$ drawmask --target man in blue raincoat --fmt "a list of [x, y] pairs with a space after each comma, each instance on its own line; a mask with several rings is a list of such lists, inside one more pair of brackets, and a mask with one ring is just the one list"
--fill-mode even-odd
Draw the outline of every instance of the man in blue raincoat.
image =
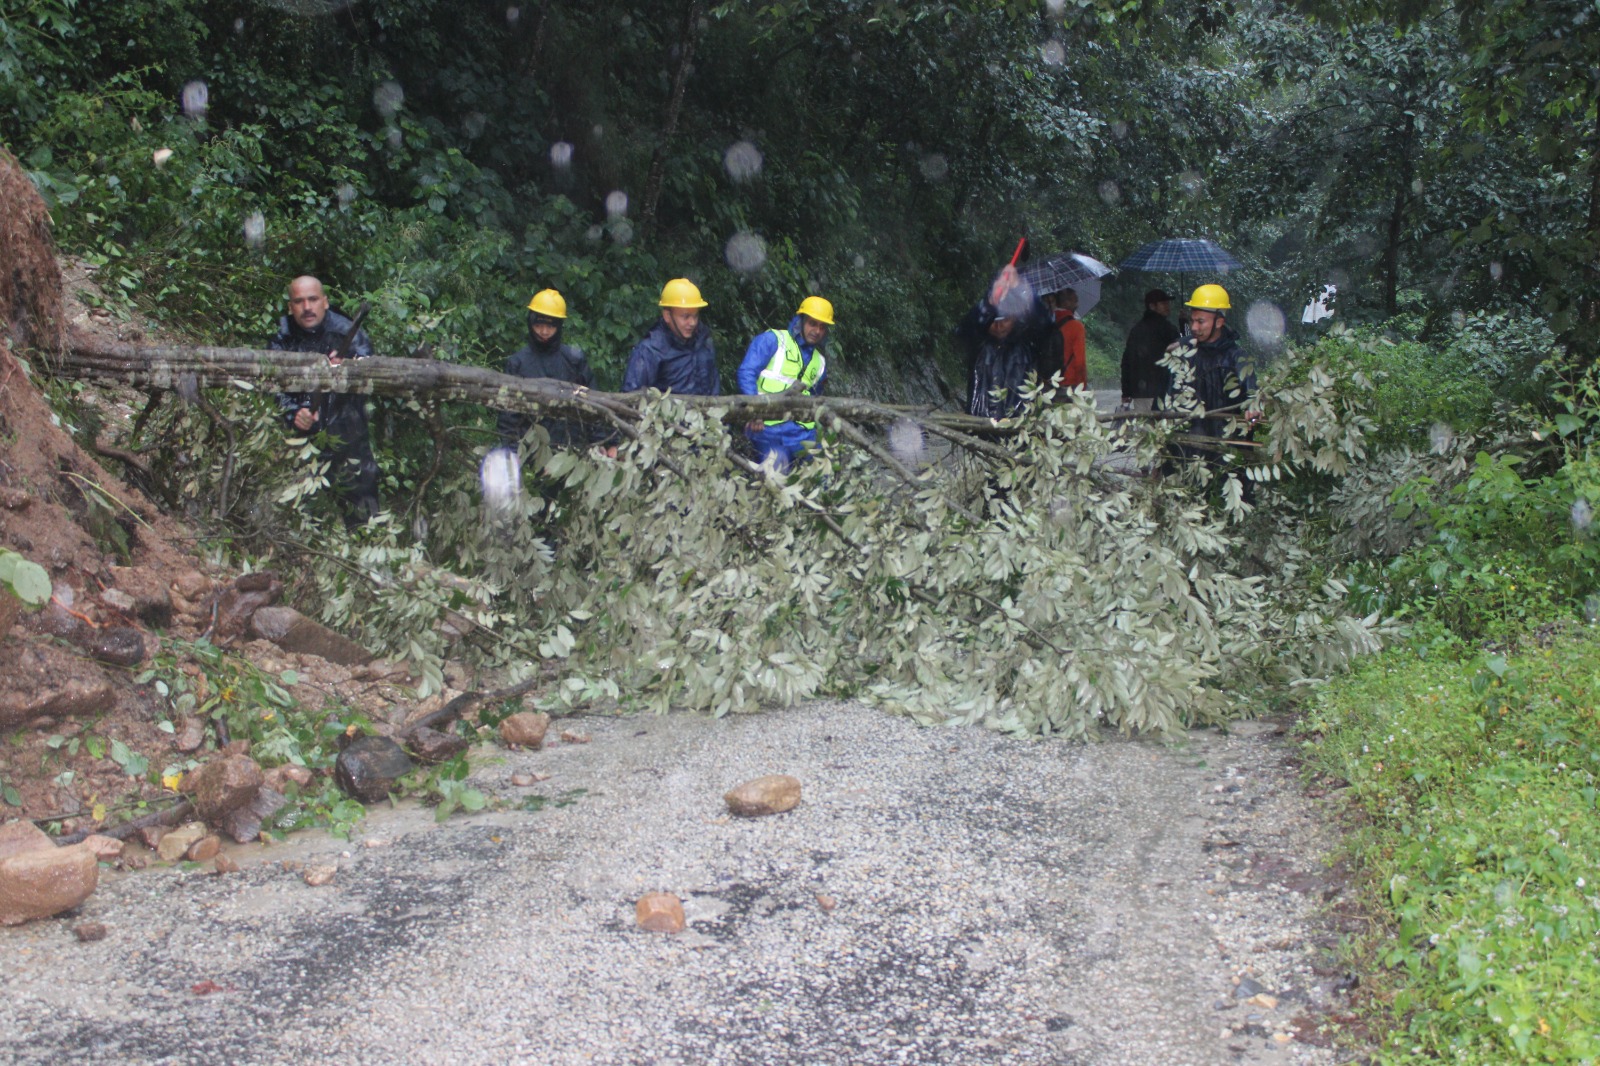
[[[744, 395], [772, 395], [794, 392], [806, 396], [819, 394], [827, 371], [824, 350], [835, 319], [830, 301], [815, 295], [805, 298], [785, 330], [771, 329], [756, 336], [750, 343], [738, 371], [738, 386]], [[816, 423], [779, 419], [748, 422], [745, 433], [764, 462], [770, 457], [777, 469], [784, 470], [816, 448]]]
[[689, 395], [717, 395], [721, 391], [711, 331], [700, 319], [700, 311], [707, 305], [697, 287], [688, 279], [678, 278], [665, 283], [660, 300], [661, 318], [632, 350], [624, 373], [622, 392], [631, 392], [649, 388]]

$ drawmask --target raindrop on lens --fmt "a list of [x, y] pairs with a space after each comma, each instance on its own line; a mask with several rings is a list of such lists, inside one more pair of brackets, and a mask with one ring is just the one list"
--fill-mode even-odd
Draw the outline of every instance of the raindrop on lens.
[[601, 140], [606, 130], [602, 124], [597, 123], [592, 127], [591, 132], [592, 138], [597, 141]]
[[924, 177], [931, 181], [941, 181], [948, 175], [948, 159], [941, 153], [931, 153], [924, 156], [920, 163], [920, 170]]
[[1120, 120], [1112, 122], [1110, 129], [1114, 138], [1118, 140], [1126, 139], [1128, 135], [1129, 129], [1127, 124]]
[[347, 182], [340, 185], [336, 192], [336, 198], [341, 208], [347, 208], [353, 202], [357, 195], [357, 191], [352, 184]]
[[1489, 273], [1492, 282], [1498, 283], [1503, 278], [1503, 265], [1498, 261], [1492, 261], [1489, 265]]
[[1459, 309], [1452, 312], [1451, 319], [1452, 325], [1455, 330], [1460, 331], [1465, 329], [1467, 324], [1467, 317], [1465, 313]]
[[1119, 185], [1115, 181], [1107, 180], [1100, 183], [1098, 187], [1098, 193], [1103, 202], [1109, 206], [1115, 206], [1120, 200], [1121, 194]]
[[208, 106], [208, 87], [205, 81], [195, 80], [187, 83], [182, 90], [182, 107], [185, 114], [192, 118], [203, 118]]
[[1042, 59], [1048, 66], [1061, 66], [1065, 60], [1065, 52], [1064, 45], [1058, 40], [1052, 39], [1042, 47]]
[[741, 231], [730, 238], [725, 247], [725, 259], [731, 269], [743, 273], [752, 273], [762, 269], [767, 258], [767, 248], [765, 242], [759, 235], [745, 231]]
[[429, 524], [425, 514], [418, 513], [412, 524], [412, 533], [415, 540], [419, 542], [426, 542], [429, 530]]
[[466, 115], [463, 121], [463, 128], [468, 138], [475, 139], [481, 136], [486, 125], [486, 117], [480, 112], [474, 111]]
[[484, 497], [491, 506], [502, 507], [514, 502], [521, 489], [521, 478], [520, 463], [517, 453], [513, 448], [495, 448], [487, 453], [480, 467], [480, 480]]
[[573, 156], [573, 145], [565, 141], [558, 141], [551, 145], [549, 153], [552, 166], [559, 171], [564, 171], [570, 168]]
[[1600, 620], [1600, 595], [1592, 594], [1585, 598], [1584, 607], [1584, 611], [1586, 619], [1589, 623], [1593, 624]]
[[736, 182], [747, 182], [755, 179], [760, 174], [763, 164], [763, 155], [757, 147], [749, 141], [742, 140], [727, 148], [724, 157], [724, 167], [730, 178]]
[[1583, 535], [1588, 533], [1593, 521], [1593, 509], [1587, 498], [1579, 497], [1573, 504], [1571, 508], [1571, 521], [1575, 530]]
[[598, 223], [593, 225], [587, 230], [586, 235], [587, 239], [592, 243], [600, 241], [604, 234], [604, 228]]
[[627, 194], [619, 189], [608, 194], [605, 201], [605, 206], [608, 219], [617, 219], [627, 214], [629, 200]]
[[1279, 307], [1267, 301], [1259, 301], [1252, 304], [1247, 311], [1246, 318], [1247, 330], [1256, 342], [1267, 345], [1276, 345], [1282, 342], [1285, 332], [1285, 315]]
[[373, 93], [373, 103], [380, 115], [387, 121], [393, 118], [397, 114], [404, 102], [404, 92], [402, 88], [397, 82], [391, 80], [383, 83], [376, 88]]
[[1205, 181], [1202, 175], [1196, 171], [1185, 171], [1179, 177], [1180, 187], [1185, 195], [1192, 198], [1200, 195], [1204, 191]]
[[253, 249], [259, 249], [264, 246], [266, 225], [263, 213], [258, 210], [248, 215], [243, 224], [243, 235], [246, 245]]
[[1045, 0], [1045, 6], [1049, 14], [1054, 17], [1058, 18], [1062, 16], [1065, 5], [1065, 0]]
[[613, 242], [618, 245], [625, 245], [630, 244], [634, 236], [634, 228], [632, 223], [625, 218], [619, 218], [610, 224], [609, 229]]
[[862, 254], [858, 253], [853, 257], [853, 264], [856, 269], [860, 269], [864, 268], [866, 262], [865, 258]]
[[173, 151], [169, 148], [163, 147], [152, 152], [152, 162], [157, 168], [161, 168], [166, 164], [173, 154]]
[[397, 127], [391, 126], [387, 128], [386, 137], [386, 142], [391, 149], [399, 149], [403, 143], [403, 136], [401, 130]]
[[1448, 453], [1454, 441], [1454, 431], [1449, 425], [1441, 422], [1435, 422], [1430, 429], [1430, 440], [1431, 448], [1434, 454], [1442, 455]]
[[895, 422], [890, 426], [888, 433], [890, 452], [905, 465], [914, 468], [921, 466], [925, 457], [925, 437], [921, 427], [912, 422], [903, 419]]
[[1412, 179], [1411, 188], [1413, 193], [1420, 196], [1423, 192], [1424, 188], [1424, 184], [1422, 179], [1420, 177]]
[[518, 21], [520, 17], [520, 7], [516, 6], [508, 6], [505, 14], [506, 20], [509, 25], [515, 25]]
[[235, 19], [233, 26], [235, 34], [242, 33], [245, 26], [245, 21], [242, 17]]

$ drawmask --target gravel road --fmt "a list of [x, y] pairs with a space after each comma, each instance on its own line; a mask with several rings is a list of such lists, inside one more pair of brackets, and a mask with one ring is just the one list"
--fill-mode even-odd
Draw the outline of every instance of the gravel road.
[[[76, 915], [0, 932], [8, 962], [0, 979], [0, 1019], [10, 1063], [273, 1063], [804, 1064], [1321, 1064], [1341, 1061], [1314, 1033], [1319, 1020], [1341, 1004], [1321, 913], [1341, 889], [1319, 858], [1331, 848], [1323, 813], [1299, 791], [1276, 726], [1248, 722], [1229, 735], [1201, 730], [1175, 745], [1112, 739], [1093, 745], [1008, 738], [974, 728], [924, 729], [856, 703], [826, 703], [720, 721], [691, 716], [566, 721], [592, 738], [532, 752], [479, 751], [474, 782], [505, 800], [504, 808], [434, 824], [430, 811], [376, 810], [350, 843], [308, 833], [288, 843], [236, 849], [240, 874], [166, 868], [109, 877]], [[737, 782], [772, 772], [798, 776], [805, 798], [795, 811], [759, 819], [730, 819], [720, 797]], [[634, 901], [653, 889], [679, 894], [690, 922], [683, 934], [646, 933], [634, 925]], [[79, 944], [71, 928], [85, 919], [107, 925], [106, 939]], [[311, 888], [299, 867], [334, 862], [333, 883]], [[513, 773], [550, 775], [532, 788], [512, 787]]]

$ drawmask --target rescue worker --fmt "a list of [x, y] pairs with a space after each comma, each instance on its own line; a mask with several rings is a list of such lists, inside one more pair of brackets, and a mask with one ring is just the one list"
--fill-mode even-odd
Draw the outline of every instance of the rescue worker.
[[1144, 296], [1145, 313], [1128, 334], [1121, 362], [1122, 403], [1138, 411], [1152, 411], [1171, 390], [1171, 372], [1160, 363], [1166, 352], [1179, 339], [1179, 331], [1169, 318], [1173, 296], [1161, 289], [1151, 289]]
[[[955, 330], [968, 349], [968, 414], [996, 419], [1014, 416], [1022, 406], [1020, 391], [1030, 371], [1035, 368], [1035, 353], [1051, 321], [1047, 308], [1022, 285], [1015, 266], [1005, 266], [988, 294], [970, 310]], [[1002, 394], [998, 400], [992, 394], [998, 390]], [[1003, 305], [1008, 313], [1000, 313]]]
[[[519, 377], [551, 379], [593, 389], [595, 378], [584, 353], [577, 347], [563, 342], [562, 335], [567, 314], [567, 303], [559, 291], [548, 288], [534, 294], [527, 307], [528, 343], [508, 357], [505, 373]], [[583, 447], [597, 439], [597, 432], [580, 422], [547, 418], [543, 422], [553, 448]], [[503, 445], [515, 447], [533, 423], [529, 415], [517, 412], [501, 411], [497, 421], [497, 432]]]
[[[1191, 419], [1190, 433], [1221, 440], [1229, 437], [1229, 425], [1238, 418], [1251, 427], [1261, 415], [1248, 407], [1256, 385], [1252, 365], [1239, 345], [1237, 334], [1226, 323], [1226, 313], [1232, 308], [1228, 292], [1218, 284], [1207, 284], [1197, 287], [1185, 305], [1190, 310], [1188, 334], [1179, 341], [1191, 371], [1191, 384], [1201, 411], [1221, 413]], [[1179, 445], [1178, 452], [1185, 456], [1201, 456], [1215, 473], [1226, 458], [1222, 450]], [[1245, 479], [1242, 484], [1247, 502], [1253, 500], [1253, 483]], [[1247, 434], [1236, 431], [1231, 436], [1236, 440]]]
[[[793, 389], [806, 396], [819, 394], [827, 371], [824, 351], [835, 319], [830, 301], [812, 294], [804, 299], [785, 330], [772, 329], [757, 335], [749, 345], [737, 373], [741, 393], [754, 396], [785, 393]], [[769, 457], [778, 469], [787, 470], [793, 462], [806, 458], [817, 446], [816, 423], [778, 419], [748, 422], [745, 432], [763, 462]]]
[[[367, 524], [380, 510], [378, 487], [379, 470], [371, 448], [366, 398], [363, 394], [312, 392], [284, 392], [277, 397], [286, 427], [302, 435], [321, 433], [327, 438], [320, 456], [328, 462], [328, 475], [345, 508], [347, 526]], [[288, 287], [288, 314], [280, 320], [277, 334], [266, 343], [269, 350], [326, 354], [333, 365], [340, 365], [336, 353], [354, 323], [339, 311], [331, 308], [320, 280], [308, 275], [295, 278]], [[373, 354], [372, 344], [365, 331], [357, 328], [347, 348], [349, 358], [362, 358]]]
[[661, 318], [631, 351], [623, 379], [622, 392], [630, 392], [650, 388], [690, 395], [716, 395], [720, 393], [720, 383], [711, 331], [701, 320], [700, 311], [707, 306], [697, 286], [684, 277], [666, 282], [660, 298]]
[[1061, 375], [1058, 387], [1062, 391], [1087, 385], [1086, 334], [1084, 323], [1075, 316], [1081, 299], [1073, 288], [1065, 288], [1054, 294], [1049, 301], [1052, 311], [1055, 329], [1051, 330], [1039, 350], [1038, 376], [1041, 383], [1049, 386], [1056, 374]]

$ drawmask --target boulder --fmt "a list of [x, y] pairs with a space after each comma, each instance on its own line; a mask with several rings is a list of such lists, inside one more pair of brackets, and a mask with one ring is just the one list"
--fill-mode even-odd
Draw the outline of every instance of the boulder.
[[218, 821], [219, 827], [237, 842], [246, 843], [256, 840], [259, 836], [263, 822], [278, 812], [288, 802], [283, 793], [263, 785], [255, 790], [254, 794], [247, 803], [230, 811]]
[[116, 699], [116, 687], [101, 671], [84, 663], [81, 657], [68, 649], [49, 644], [22, 644], [10, 655], [6, 675], [0, 678], [0, 729], [7, 729], [43, 718], [55, 719], [92, 716], [109, 710]]
[[159, 858], [164, 861], [175, 862], [185, 858], [191, 848], [208, 835], [208, 829], [204, 824], [196, 822], [187, 824], [181, 827], [170, 830], [162, 836], [156, 848]]
[[174, 733], [173, 746], [179, 753], [190, 753], [199, 749], [205, 741], [205, 723], [200, 718], [185, 716]]
[[28, 850], [0, 859], [0, 925], [14, 925], [63, 912], [79, 905], [93, 892], [98, 880], [98, 861], [94, 852], [81, 844], [65, 847], [47, 846]]
[[285, 793], [291, 785], [303, 789], [311, 784], [315, 776], [312, 771], [305, 767], [291, 764], [286, 764], [268, 769], [264, 774], [263, 788]]
[[448, 733], [426, 727], [419, 727], [408, 732], [404, 738], [405, 747], [420, 763], [435, 764], [456, 756], [467, 749], [471, 743], [469, 739], [454, 733]]
[[315, 656], [339, 665], [359, 665], [370, 661], [374, 657], [357, 643], [291, 608], [282, 606], [264, 606], [255, 611], [248, 624], [251, 635], [267, 640], [288, 652]]
[[654, 932], [679, 933], [685, 929], [686, 923], [685, 913], [681, 901], [672, 893], [654, 892], [641, 897], [636, 904], [636, 920], [640, 928]]
[[363, 736], [353, 741], [338, 755], [335, 766], [335, 778], [342, 791], [364, 802], [376, 802], [383, 799], [394, 789], [396, 781], [414, 768], [413, 762], [400, 745], [390, 738], [378, 736]]
[[131, 627], [117, 626], [85, 631], [80, 635], [79, 643], [95, 660], [115, 666], [132, 667], [143, 661], [146, 653], [144, 638], [140, 631]]
[[188, 570], [180, 573], [172, 580], [171, 590], [188, 601], [200, 601], [212, 591], [213, 581], [198, 570]]
[[270, 570], [241, 576], [217, 598], [213, 636], [219, 640], [230, 640], [244, 633], [252, 616], [262, 607], [276, 603], [282, 594], [283, 585]]
[[13, 820], [0, 827], [0, 859], [28, 851], [54, 847], [54, 841], [29, 820]]
[[522, 747], [536, 750], [542, 748], [550, 723], [550, 715], [538, 712], [523, 711], [509, 716], [500, 723], [499, 730], [501, 739], [507, 746]]
[[215, 858], [221, 850], [221, 839], [214, 834], [208, 834], [190, 845], [184, 854], [184, 858], [188, 861], [201, 862], [209, 861]]
[[186, 783], [193, 792], [193, 801], [197, 812], [208, 822], [218, 823], [231, 812], [249, 803], [263, 782], [262, 770], [255, 761], [244, 755], [228, 755], [205, 764], [194, 772]]
[[726, 793], [724, 799], [729, 809], [733, 814], [744, 817], [756, 817], [780, 813], [793, 809], [801, 800], [801, 782], [790, 775], [767, 775], [743, 783]]

